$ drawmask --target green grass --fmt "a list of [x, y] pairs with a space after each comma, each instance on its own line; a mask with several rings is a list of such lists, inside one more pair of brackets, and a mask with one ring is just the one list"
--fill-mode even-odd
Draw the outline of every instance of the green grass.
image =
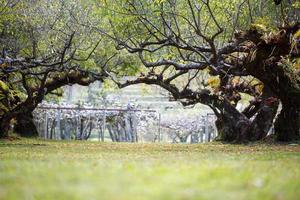
[[104, 199], [114, 200], [125, 199], [130, 200], [157, 199], [223, 199], [227, 200], [258, 199], [300, 199], [300, 146], [285, 145], [227, 145], [216, 143], [210, 144], [182, 145], [160, 144], [127, 144], [84, 142], [60, 142], [36, 140], [23, 140], [12, 141], [0, 141], [0, 199], [57, 199]]

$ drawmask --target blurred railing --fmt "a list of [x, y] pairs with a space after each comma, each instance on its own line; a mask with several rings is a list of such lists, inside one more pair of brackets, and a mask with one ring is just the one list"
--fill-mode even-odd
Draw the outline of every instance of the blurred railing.
[[124, 142], [154, 142], [177, 143], [199, 143], [211, 141], [218, 135], [214, 124], [215, 118], [214, 114], [201, 115], [195, 119], [191, 120], [182, 119], [179, 121], [172, 121], [164, 120], [169, 117], [164, 115], [163, 120], [161, 113], [156, 110], [146, 109], [135, 109], [129, 106], [125, 109], [115, 108], [99, 108], [70, 105], [50, 105], [39, 105], [34, 112], [34, 120], [41, 138], [47, 139], [64, 140], [92, 140], [101, 141]]

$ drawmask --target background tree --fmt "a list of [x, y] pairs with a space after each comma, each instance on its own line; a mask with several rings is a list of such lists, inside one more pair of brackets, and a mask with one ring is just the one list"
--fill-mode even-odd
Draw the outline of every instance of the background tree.
[[97, 80], [103, 81], [110, 66], [114, 66], [117, 61], [113, 60], [115, 54], [107, 46], [104, 50], [103, 46], [109, 45], [109, 41], [105, 40], [96, 32], [83, 25], [91, 18], [90, 14], [91, 6], [80, 1], [63, 1], [59, 0], [31, 1], [28, 2], [8, 0], [3, 2], [0, 13], [1, 18], [0, 21], [1, 34], [0, 47], [2, 53], [0, 59], [0, 69], [1, 85], [0, 92], [1, 96], [0, 103], [1, 107], [0, 112], [0, 137], [4, 137], [7, 133], [13, 120], [15, 123], [15, 131], [23, 136], [34, 136], [38, 134], [32, 119], [32, 112], [47, 94], [59, 94], [56, 90], [65, 85], [79, 84], [83, 85], [87, 85]]

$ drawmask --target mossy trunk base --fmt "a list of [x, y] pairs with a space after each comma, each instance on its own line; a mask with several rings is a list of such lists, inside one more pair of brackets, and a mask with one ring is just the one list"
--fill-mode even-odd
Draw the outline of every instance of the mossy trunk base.
[[25, 137], [36, 137], [38, 136], [38, 132], [34, 123], [32, 114], [28, 115], [20, 115], [16, 118], [17, 122], [14, 128], [14, 131], [20, 135], [20, 136]]

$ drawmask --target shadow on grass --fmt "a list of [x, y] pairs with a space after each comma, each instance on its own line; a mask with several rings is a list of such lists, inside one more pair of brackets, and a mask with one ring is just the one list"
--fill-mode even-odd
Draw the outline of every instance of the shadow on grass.
[[41, 144], [35, 143], [31, 144], [21, 143], [0, 143], [0, 147], [31, 147], [44, 146], [48, 146], [45, 144]]

